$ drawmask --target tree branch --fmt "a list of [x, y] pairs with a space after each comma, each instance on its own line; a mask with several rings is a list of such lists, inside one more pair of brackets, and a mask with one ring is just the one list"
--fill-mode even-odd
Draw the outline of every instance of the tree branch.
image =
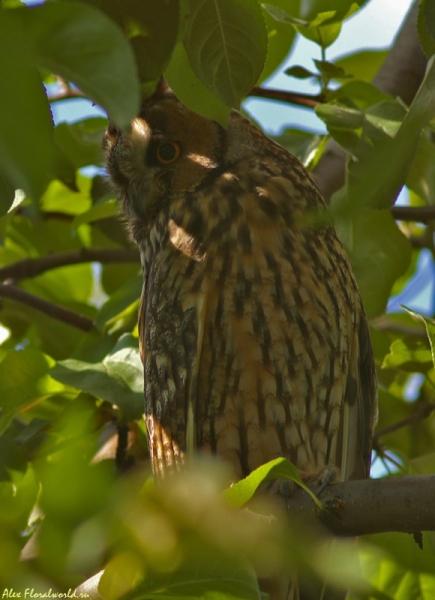
[[257, 87], [254, 87], [248, 94], [249, 97], [259, 97], [267, 99], [276, 100], [309, 108], [313, 108], [326, 99], [321, 95], [313, 95], [290, 92], [280, 90]]
[[87, 99], [85, 95], [79, 90], [77, 90], [68, 88], [56, 94], [49, 95], [47, 98], [50, 103], [60, 102], [61, 101], [80, 98], [81, 99]]
[[394, 206], [390, 208], [395, 219], [403, 221], [411, 221], [418, 222], [426, 224], [434, 220], [435, 220], [435, 207], [433, 206], [412, 207], [412, 206]]
[[411, 533], [435, 530], [435, 511], [432, 506], [435, 495], [435, 475], [416, 475], [372, 480], [358, 480], [331, 484], [319, 495], [326, 509], [320, 511], [306, 492], [299, 490], [288, 500], [288, 507], [304, 519], [318, 525], [319, 521], [335, 534], [345, 536], [357, 536], [385, 532], [398, 532]]
[[435, 403], [426, 403], [417, 410], [411, 414], [407, 417], [380, 430], [376, 432], [373, 438], [373, 445], [375, 449], [378, 443], [380, 437], [384, 436], [397, 430], [415, 423], [420, 422], [424, 420], [430, 416], [435, 409]]
[[37, 310], [53, 318], [86, 332], [90, 332], [94, 325], [93, 320], [61, 306], [40, 298], [9, 283], [0, 283], [0, 297], [9, 298], [24, 304]]
[[[382, 92], [390, 94], [394, 97], [400, 97], [408, 106], [414, 97], [417, 90], [423, 79], [427, 62], [421, 49], [416, 32], [416, 24], [418, 9], [418, 3], [416, 0], [402, 27], [388, 56], [380, 69], [373, 82]], [[345, 184], [345, 168], [346, 154], [336, 142], [330, 140], [322, 157], [312, 173], [315, 180], [327, 202], [335, 192]]]
[[0, 280], [12, 279], [16, 281], [36, 276], [44, 272], [55, 268], [87, 262], [93, 262], [110, 263], [114, 262], [129, 263], [140, 262], [139, 253], [137, 249], [113, 249], [83, 248], [79, 250], [54, 253], [46, 256], [34, 259], [25, 259], [4, 267], [0, 268]]

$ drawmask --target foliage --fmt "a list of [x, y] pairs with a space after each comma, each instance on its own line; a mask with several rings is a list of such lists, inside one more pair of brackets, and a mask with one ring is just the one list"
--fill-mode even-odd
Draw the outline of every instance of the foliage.
[[[333, 64], [327, 60], [327, 49], [340, 33], [342, 22], [366, 3], [361, 0], [275, 0], [263, 5], [254, 0], [121, 0], [54, 1], [28, 8], [16, 0], [4, 0], [0, 10], [0, 79], [5, 93], [0, 94], [0, 266], [2, 303], [0, 313], [0, 581], [5, 590], [68, 591], [105, 567], [99, 590], [104, 598], [260, 598], [256, 574], [269, 578], [297, 568], [303, 576], [324, 578], [352, 591], [353, 597], [435, 598], [434, 537], [427, 533], [423, 552], [403, 534], [374, 535], [358, 547], [341, 540], [326, 545], [317, 531], [302, 531], [296, 519], [287, 519], [273, 502], [251, 497], [274, 467], [283, 478], [289, 472], [284, 465], [269, 465], [227, 492], [228, 476], [223, 465], [199, 463], [183, 475], [154, 487], [146, 467], [126, 476], [117, 475], [134, 459], [142, 465], [146, 451], [142, 419], [142, 381], [136, 321], [141, 282], [139, 261], [116, 216], [116, 204], [99, 171], [82, 168], [101, 165], [100, 143], [108, 119], [86, 118], [54, 126], [43, 85], [57, 84], [56, 93], [70, 99], [83, 95], [102, 107], [119, 126], [126, 127], [139, 106], [140, 97], [151, 93], [162, 71], [180, 98], [190, 107], [223, 123], [249, 92], [279, 67], [300, 34], [320, 46], [314, 72], [292, 64], [288, 77], [313, 77], [319, 84], [318, 116], [325, 122], [329, 134], [348, 154], [346, 185], [332, 198], [331, 215], [352, 261], [370, 321], [379, 379], [380, 413], [376, 451], [387, 472], [426, 473], [435, 471], [435, 430], [433, 418], [412, 419], [434, 408], [434, 360], [435, 320], [412, 312], [386, 312], [387, 303], [412, 282], [422, 253], [433, 251], [433, 223], [396, 222], [390, 209], [403, 185], [409, 187], [411, 208], [434, 206], [435, 65], [431, 58], [425, 78], [411, 107], [379, 91], [370, 81], [389, 52], [360, 51]], [[311, 168], [322, 158], [327, 137], [289, 129], [277, 138]], [[435, 25], [432, 2], [422, 0], [417, 28], [428, 58], [434, 53]], [[383, 433], [383, 429], [403, 419], [405, 426]], [[249, 499], [250, 512], [235, 509]]]

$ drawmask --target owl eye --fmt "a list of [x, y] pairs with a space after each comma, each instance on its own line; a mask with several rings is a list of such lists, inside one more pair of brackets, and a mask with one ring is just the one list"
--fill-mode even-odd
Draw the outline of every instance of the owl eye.
[[159, 162], [166, 165], [176, 161], [179, 158], [181, 149], [178, 143], [172, 142], [161, 142], [157, 148], [156, 155]]

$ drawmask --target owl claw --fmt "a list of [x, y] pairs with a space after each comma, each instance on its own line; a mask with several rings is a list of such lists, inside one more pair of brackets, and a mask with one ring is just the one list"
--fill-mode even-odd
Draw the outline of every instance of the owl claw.
[[329, 484], [338, 479], [338, 470], [334, 467], [329, 466], [324, 469], [315, 480], [315, 485], [320, 487], [315, 491], [315, 494], [318, 498], [320, 495]]

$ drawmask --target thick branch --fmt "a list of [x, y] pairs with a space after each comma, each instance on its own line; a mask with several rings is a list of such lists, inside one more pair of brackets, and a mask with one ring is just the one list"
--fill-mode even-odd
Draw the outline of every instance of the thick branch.
[[[424, 76], [426, 65], [426, 61], [418, 40], [416, 30], [416, 22], [419, 2], [415, 2], [403, 25], [401, 30], [387, 58], [375, 78], [373, 82], [382, 92], [390, 94], [394, 97], [400, 97], [405, 103], [410, 104]], [[328, 202], [332, 194], [344, 185], [345, 177], [345, 167], [346, 153], [331, 139], [317, 167], [313, 170], [313, 177]]]
[[0, 297], [9, 298], [24, 304], [41, 312], [53, 318], [68, 324], [89, 333], [95, 323], [89, 318], [50, 302], [21, 289], [10, 284], [0, 284]]
[[415, 475], [417, 476], [396, 477], [372, 480], [360, 480], [331, 484], [319, 495], [326, 509], [320, 512], [309, 496], [301, 490], [296, 491], [288, 503], [289, 509], [295, 511], [300, 517], [317, 524], [321, 522], [336, 535], [355, 536], [391, 531], [409, 533], [435, 530], [435, 511], [433, 501], [435, 494], [435, 475]]
[[0, 269], [0, 280], [12, 279], [16, 281], [36, 276], [44, 272], [55, 268], [87, 262], [99, 262], [103, 263], [122, 262], [129, 262], [130, 263], [139, 262], [139, 252], [135, 249], [102, 249], [94, 248], [88, 249], [84, 248], [79, 250], [55, 253], [35, 259], [25, 259], [4, 267]]

